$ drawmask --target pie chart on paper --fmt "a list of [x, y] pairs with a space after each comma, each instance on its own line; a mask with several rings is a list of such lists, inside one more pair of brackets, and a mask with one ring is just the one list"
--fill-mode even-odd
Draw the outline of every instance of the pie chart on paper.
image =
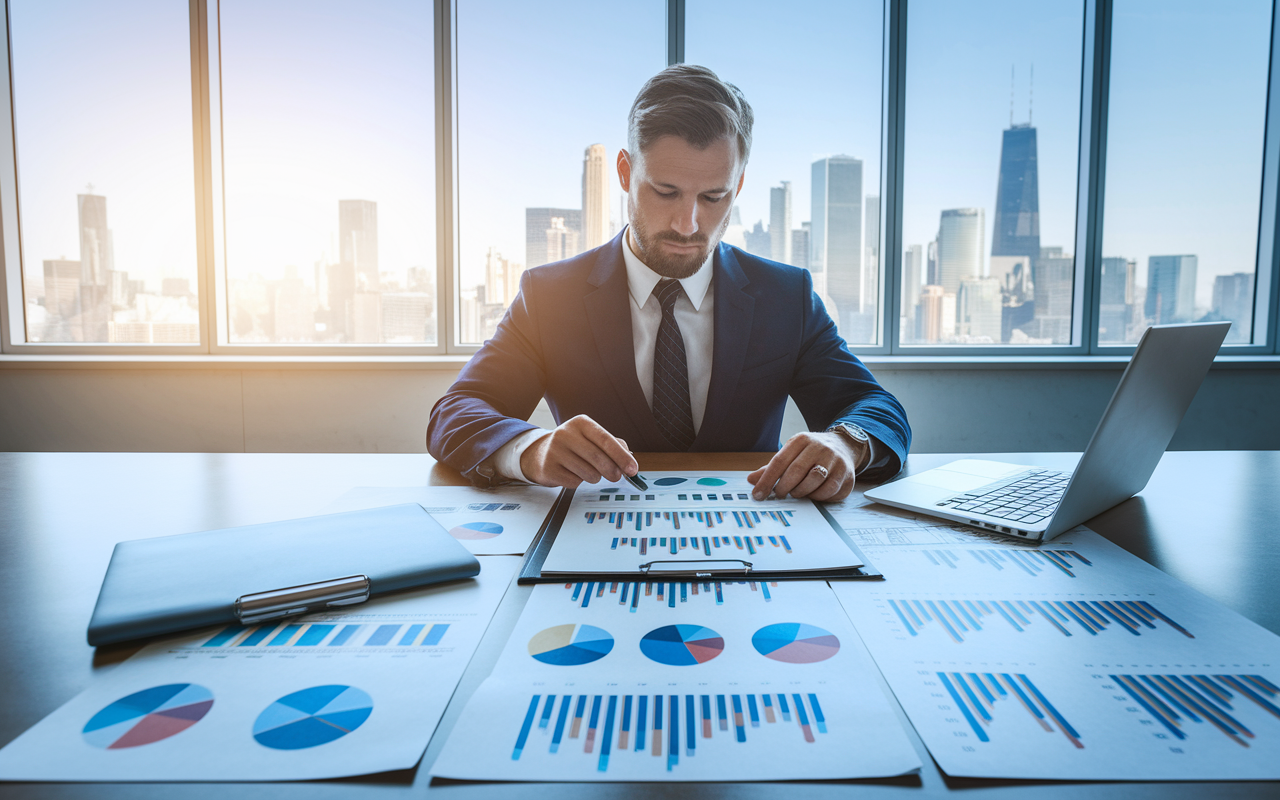
[[483, 521], [463, 523], [454, 527], [449, 530], [450, 535], [459, 540], [476, 540], [491, 539], [503, 533], [504, 527], [498, 523]]
[[839, 652], [840, 644], [837, 637], [824, 629], [804, 623], [778, 623], [761, 628], [752, 636], [752, 644], [760, 654], [776, 661], [795, 664], [819, 662], [830, 658]]
[[697, 625], [679, 624], [661, 627], [649, 632], [641, 639], [640, 648], [645, 656], [658, 663], [674, 666], [686, 666], [704, 663], [717, 657], [724, 650], [724, 639], [712, 629]]
[[282, 697], [266, 708], [255, 720], [252, 731], [254, 739], [264, 746], [279, 750], [298, 750], [317, 746], [337, 740], [356, 730], [367, 720], [373, 709], [373, 699], [359, 688], [342, 685], [323, 685], [308, 688]]
[[545, 629], [531, 638], [528, 644], [529, 655], [540, 662], [560, 666], [576, 666], [600, 660], [612, 650], [614, 642], [612, 635], [600, 628], [589, 625], [566, 624]]
[[150, 744], [173, 736], [196, 724], [207, 714], [214, 702], [212, 693], [206, 688], [197, 684], [181, 683], [157, 686], [134, 693], [113, 702], [94, 715], [84, 727], [82, 734], [89, 744], [104, 749], [121, 749]]

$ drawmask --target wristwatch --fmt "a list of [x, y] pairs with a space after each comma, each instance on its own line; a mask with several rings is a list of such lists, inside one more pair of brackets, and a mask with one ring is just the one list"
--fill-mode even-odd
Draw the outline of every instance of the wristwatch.
[[827, 432], [834, 432], [842, 434], [853, 442], [857, 460], [855, 467], [855, 472], [860, 472], [869, 465], [871, 452], [870, 436], [866, 431], [859, 427], [850, 423], [839, 423], [827, 429]]

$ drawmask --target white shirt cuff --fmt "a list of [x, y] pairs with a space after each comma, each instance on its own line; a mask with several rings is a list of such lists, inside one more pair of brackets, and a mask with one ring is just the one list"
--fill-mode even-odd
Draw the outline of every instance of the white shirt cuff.
[[539, 439], [552, 432], [541, 427], [522, 433], [504, 445], [488, 459], [490, 465], [494, 467], [497, 475], [505, 479], [529, 483], [533, 483], [523, 473], [520, 466], [521, 457], [526, 449]]

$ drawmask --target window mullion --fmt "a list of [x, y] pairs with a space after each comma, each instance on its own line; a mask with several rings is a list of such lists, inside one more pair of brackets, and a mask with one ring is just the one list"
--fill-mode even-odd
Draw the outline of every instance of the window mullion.
[[1082, 351], [1095, 354], [1098, 350], [1097, 310], [1100, 299], [1098, 274], [1101, 268], [1109, 81], [1112, 14], [1112, 0], [1087, 0], [1085, 4], [1077, 203], [1075, 313], [1080, 325], [1078, 342]]
[[880, 248], [881, 278], [883, 287], [882, 347], [892, 354], [898, 351], [901, 333], [903, 237], [903, 204], [902, 187], [904, 172], [907, 26], [907, 0], [885, 0], [885, 22], [882, 119], [882, 179], [881, 202], [883, 231]]

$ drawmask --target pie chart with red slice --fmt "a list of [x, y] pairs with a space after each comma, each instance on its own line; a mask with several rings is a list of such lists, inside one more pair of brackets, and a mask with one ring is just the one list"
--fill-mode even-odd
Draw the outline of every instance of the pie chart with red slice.
[[150, 744], [173, 736], [196, 724], [208, 713], [214, 702], [213, 694], [206, 688], [196, 684], [180, 683], [157, 686], [137, 692], [115, 701], [94, 715], [84, 727], [82, 735], [90, 745], [105, 749], [121, 749]]
[[796, 664], [821, 662], [839, 653], [840, 643], [835, 635], [826, 630], [809, 624], [792, 622], [774, 624], [761, 628], [752, 636], [752, 644], [760, 654], [777, 661]]
[[704, 663], [720, 655], [724, 648], [724, 638], [713, 630], [699, 625], [680, 624], [661, 627], [649, 632], [641, 639], [640, 648], [645, 656], [658, 663], [674, 666], [686, 666]]

